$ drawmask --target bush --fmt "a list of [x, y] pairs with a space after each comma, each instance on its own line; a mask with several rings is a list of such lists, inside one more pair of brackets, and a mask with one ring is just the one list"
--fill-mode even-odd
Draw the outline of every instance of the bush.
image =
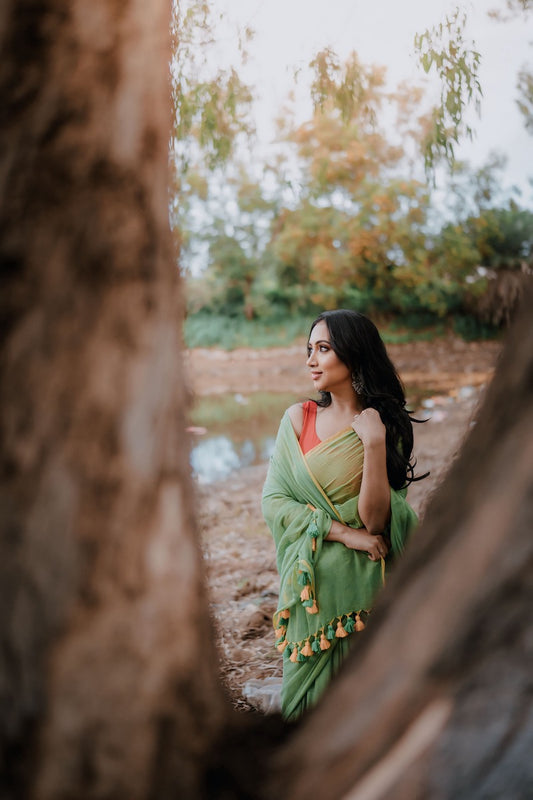
[[460, 315], [453, 318], [453, 331], [467, 341], [482, 340], [496, 338], [499, 332], [498, 328], [487, 323], [482, 322], [472, 315]]
[[185, 322], [184, 331], [185, 345], [190, 348], [197, 347], [216, 347], [227, 350], [243, 347], [257, 348], [288, 345], [297, 339], [306, 337], [312, 317], [305, 317], [297, 315], [283, 314], [277, 317], [266, 320], [254, 320], [250, 321], [243, 318], [230, 318], [225, 316], [201, 313], [187, 317]]

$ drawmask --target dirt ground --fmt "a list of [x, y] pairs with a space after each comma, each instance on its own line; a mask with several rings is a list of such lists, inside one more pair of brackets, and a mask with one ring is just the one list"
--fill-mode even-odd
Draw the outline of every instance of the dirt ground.
[[[281, 677], [282, 658], [275, 649], [271, 620], [276, 607], [278, 583], [273, 542], [261, 515], [260, 500], [267, 465], [244, 469], [218, 484], [197, 487], [200, 529], [207, 568], [207, 582], [220, 651], [222, 676], [236, 707], [262, 706], [253, 697], [254, 682]], [[405, 384], [419, 387], [422, 393], [432, 390], [416, 415], [429, 421], [415, 426], [415, 451], [419, 473], [430, 471], [430, 476], [409, 488], [409, 501], [422, 518], [430, 495], [444, 475], [472, 422], [484, 391], [491, 378], [500, 347], [497, 342], [465, 342], [453, 336], [431, 342], [418, 342], [402, 345], [389, 345], [387, 349]], [[246, 394], [260, 390], [310, 393], [311, 389], [304, 363], [304, 340], [300, 344], [281, 349], [224, 351], [199, 349], [188, 351], [187, 361], [190, 384], [195, 395], [235, 392]]]

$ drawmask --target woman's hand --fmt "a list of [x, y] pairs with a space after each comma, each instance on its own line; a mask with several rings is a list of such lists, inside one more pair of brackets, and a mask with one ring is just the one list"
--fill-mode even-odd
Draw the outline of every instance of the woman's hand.
[[383, 536], [371, 534], [364, 528], [353, 529], [334, 520], [328, 535], [324, 538], [328, 541], [336, 541], [342, 543], [348, 548], [368, 553], [370, 560], [375, 561], [385, 558], [389, 550], [389, 545]]
[[346, 547], [368, 553], [369, 559], [373, 561], [378, 561], [382, 558], [386, 558], [389, 548], [383, 536], [370, 534], [364, 529], [348, 529], [350, 532], [346, 535], [344, 543]]
[[386, 429], [377, 410], [373, 408], [367, 408], [358, 414], [354, 415], [351, 425], [353, 429], [358, 435], [362, 442], [365, 448], [377, 444], [385, 443]]

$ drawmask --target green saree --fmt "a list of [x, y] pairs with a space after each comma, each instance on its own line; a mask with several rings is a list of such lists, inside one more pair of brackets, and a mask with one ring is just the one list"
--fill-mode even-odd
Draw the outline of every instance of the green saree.
[[363, 444], [351, 427], [322, 442], [304, 456], [287, 411], [281, 421], [262, 496], [263, 514], [275, 540], [280, 581], [279, 605], [274, 618], [278, 648], [284, 655], [282, 698], [282, 713], [286, 719], [294, 719], [316, 703], [348, 652], [350, 635], [363, 629], [366, 616], [394, 558], [402, 552], [408, 537], [417, 525], [416, 515], [406, 500], [406, 490], [391, 490], [390, 550], [386, 560], [373, 563], [364, 552], [349, 549], [340, 543], [325, 541], [334, 518], [354, 528], [363, 526], [358, 514], [358, 501], [363, 469]]

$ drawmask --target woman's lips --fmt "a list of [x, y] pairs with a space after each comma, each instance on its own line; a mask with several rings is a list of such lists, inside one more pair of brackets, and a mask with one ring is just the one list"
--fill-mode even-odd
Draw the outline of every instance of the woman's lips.
[[323, 373], [319, 372], [311, 372], [311, 376], [312, 380], [314, 380], [318, 379], [321, 375]]

